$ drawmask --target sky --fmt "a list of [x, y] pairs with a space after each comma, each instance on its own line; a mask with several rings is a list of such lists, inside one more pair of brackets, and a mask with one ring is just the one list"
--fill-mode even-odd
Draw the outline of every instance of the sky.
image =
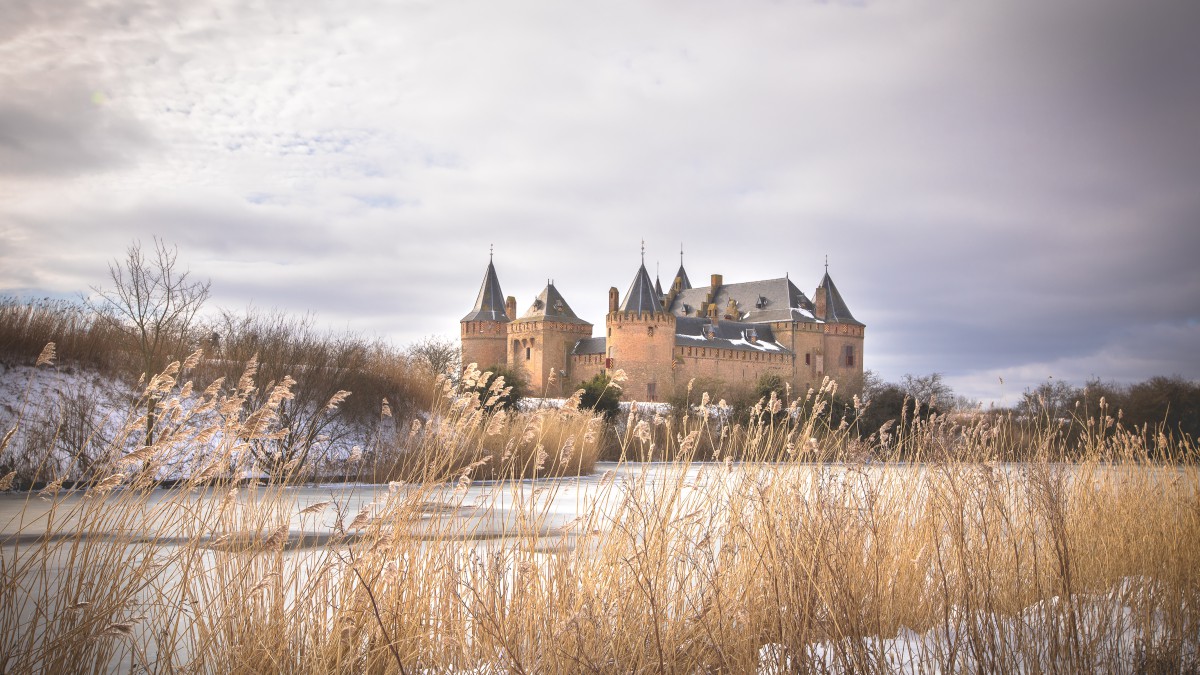
[[810, 297], [826, 265], [856, 318], [867, 324], [864, 363], [886, 380], [940, 371], [957, 392], [986, 402], [1014, 403], [1024, 389], [1049, 380], [1131, 382], [1162, 374], [1200, 379], [1200, 8], [1194, 0], [774, 1], [377, 1], [82, 2], [0, 0], [0, 295], [73, 297], [107, 281], [108, 266], [134, 241], [178, 246], [180, 264], [212, 283], [211, 307], [314, 313], [326, 325], [406, 344], [429, 334], [454, 337], [478, 290], [492, 245], [501, 286], [524, 310], [549, 279], [600, 335], [610, 285], [625, 291], [638, 268], [643, 240], [647, 267], [668, 285], [681, 260], [696, 285], [720, 272], [727, 283], [788, 276]]

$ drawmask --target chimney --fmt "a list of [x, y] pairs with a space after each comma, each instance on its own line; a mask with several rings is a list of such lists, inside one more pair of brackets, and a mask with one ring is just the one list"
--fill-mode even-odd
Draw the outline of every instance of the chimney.
[[619, 293], [617, 287], [610, 287], [608, 294], [609, 313], [614, 313], [618, 311], [619, 303]]
[[516, 313], [516, 300], [514, 296], [508, 296], [505, 303], [506, 313], [510, 321], [513, 321], [517, 318]]
[[818, 319], [825, 320], [827, 313], [827, 297], [826, 290], [823, 285], [817, 288], [815, 292], [815, 303], [814, 316]]
[[723, 281], [723, 276], [720, 274], [711, 274], [711, 291], [714, 299], [718, 288], [722, 285]]

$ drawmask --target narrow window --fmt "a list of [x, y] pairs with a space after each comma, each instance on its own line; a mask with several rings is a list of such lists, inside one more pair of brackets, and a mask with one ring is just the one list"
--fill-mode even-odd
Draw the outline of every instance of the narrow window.
[[854, 347], [851, 345], [847, 345], [845, 348], [845, 366], [855, 366], [855, 360]]
[[531, 348], [526, 346], [525, 351], [525, 356], [526, 360], [530, 360], [531, 356]]
[[811, 353], [806, 353], [805, 356], [805, 365], [807, 366], [811, 366]]
[[656, 394], [656, 383], [647, 383], [647, 395], [648, 401], [653, 402], [657, 401]]

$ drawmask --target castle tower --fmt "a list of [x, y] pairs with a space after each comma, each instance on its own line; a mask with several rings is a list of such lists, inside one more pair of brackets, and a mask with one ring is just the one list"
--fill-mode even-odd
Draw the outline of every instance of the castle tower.
[[[569, 368], [572, 349], [581, 339], [591, 337], [593, 325], [577, 316], [551, 281], [546, 286], [523, 315], [508, 325], [508, 363], [523, 371], [534, 395], [561, 396], [576, 383], [564, 381], [571, 377]], [[550, 370], [556, 371], [556, 383], [550, 384]]]
[[612, 368], [624, 370], [628, 379], [623, 385], [626, 398], [643, 401], [665, 400], [669, 396], [674, 385], [673, 361], [675, 341], [675, 316], [664, 309], [663, 297], [657, 291], [645, 267], [643, 260], [621, 304], [606, 316], [607, 342], [607, 355], [612, 361]]
[[489, 261], [482, 284], [473, 308], [460, 322], [460, 330], [462, 349], [462, 363], [464, 367], [474, 362], [482, 370], [488, 370], [491, 366], [506, 364], [507, 327], [512, 318], [506, 310], [505, 298], [501, 289], [491, 257]]
[[814, 294], [814, 316], [824, 322], [821, 365], [825, 374], [837, 381], [843, 393], [861, 393], [864, 373], [862, 357], [865, 332], [865, 325], [854, 318], [832, 279], [826, 265], [826, 271]]
[[681, 246], [680, 256], [681, 262], [679, 269], [673, 280], [669, 290], [664, 294], [661, 288], [656, 286], [663, 297], [663, 304], [664, 310], [670, 312], [676, 298], [681, 293], [692, 288], [691, 284], [683, 265], [683, 251]]

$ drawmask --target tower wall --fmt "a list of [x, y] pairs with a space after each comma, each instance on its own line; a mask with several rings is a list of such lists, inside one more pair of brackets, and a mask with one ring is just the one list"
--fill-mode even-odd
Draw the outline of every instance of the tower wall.
[[839, 394], [846, 396], [862, 394], [864, 369], [862, 360], [865, 329], [861, 326], [842, 324], [824, 324], [824, 374], [837, 381]]
[[622, 385], [624, 400], [648, 401], [665, 400], [674, 388], [677, 377], [674, 364], [674, 350], [676, 321], [674, 315], [662, 312], [648, 313], [618, 312], [609, 312], [606, 319], [608, 357], [612, 359], [613, 370], [621, 369], [625, 372], [627, 379]]
[[507, 323], [495, 321], [465, 321], [460, 323], [460, 334], [462, 349], [462, 363], [464, 367], [474, 362], [481, 370], [486, 370], [493, 366], [507, 363], [506, 343]]
[[[508, 337], [508, 356], [510, 365], [521, 370], [527, 378], [532, 395], [554, 397], [570, 393], [567, 389], [573, 386], [574, 382], [565, 382], [571, 378], [571, 350], [580, 339], [591, 336], [591, 324], [562, 323], [553, 321], [517, 321], [509, 324]], [[549, 383], [551, 368], [556, 372], [556, 383]]]

